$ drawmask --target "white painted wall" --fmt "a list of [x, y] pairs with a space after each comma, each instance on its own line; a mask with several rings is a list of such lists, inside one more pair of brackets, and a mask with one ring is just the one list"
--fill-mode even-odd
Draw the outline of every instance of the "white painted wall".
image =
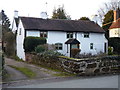
[[[17, 41], [16, 39], [17, 45], [17, 56], [22, 59], [25, 60], [25, 53], [23, 47], [24, 40], [25, 34], [25, 33], [21, 20], [20, 20], [17, 32], [17, 39], [16, 37]], [[19, 34], [20, 32], [20, 27], [21, 29], [21, 35]]]
[[[84, 38], [84, 33], [78, 33], [77, 38], [77, 40], [79, 40], [81, 44], [80, 45], [81, 52], [79, 53], [83, 54], [86, 53], [84, 54], [90, 53], [94, 55], [95, 54], [99, 54], [101, 52], [105, 53], [104, 52], [104, 43], [108, 43], [106, 38], [105, 38], [104, 34], [100, 33], [90, 33], [89, 38]], [[90, 43], [93, 43], [93, 49], [90, 49]]]
[[32, 31], [26, 31], [26, 36], [29, 36], [40, 37], [40, 31], [36, 31], [34, 30]]
[[113, 28], [115, 29], [110, 29], [109, 34], [110, 38], [113, 37], [120, 37], [120, 28]]

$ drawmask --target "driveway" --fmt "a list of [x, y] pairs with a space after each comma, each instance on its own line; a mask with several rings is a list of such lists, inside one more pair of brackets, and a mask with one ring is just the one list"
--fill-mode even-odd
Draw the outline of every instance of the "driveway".
[[[4, 81], [2, 82], [4, 83], [3, 86], [4, 87], [5, 86], [6, 87], [11, 85], [12, 83], [14, 87], [14, 84], [17, 82], [19, 82], [19, 84], [22, 84], [21, 81], [23, 82], [23, 81], [28, 84], [28, 82], [29, 84], [31, 80], [33, 84], [34, 80], [51, 79], [49, 78], [57, 78], [59, 77], [54, 75], [54, 74], [59, 73], [61, 72], [57, 72], [43, 68], [32, 64], [29, 64], [25, 62], [16, 61], [12, 59], [8, 58], [5, 58], [5, 68], [7, 71], [9, 75], [9, 77]], [[36, 75], [36, 76], [31, 79], [29, 78], [19, 71], [9, 66], [24, 67], [25, 67], [33, 71]]]

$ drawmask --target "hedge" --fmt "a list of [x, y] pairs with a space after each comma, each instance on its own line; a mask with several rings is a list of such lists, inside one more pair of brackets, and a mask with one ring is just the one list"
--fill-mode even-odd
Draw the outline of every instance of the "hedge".
[[47, 42], [45, 38], [37, 37], [33, 37], [29, 36], [30, 37], [26, 37], [24, 40], [24, 46], [25, 52], [30, 52], [35, 51], [35, 47], [37, 47], [39, 45], [46, 44], [46, 42]]

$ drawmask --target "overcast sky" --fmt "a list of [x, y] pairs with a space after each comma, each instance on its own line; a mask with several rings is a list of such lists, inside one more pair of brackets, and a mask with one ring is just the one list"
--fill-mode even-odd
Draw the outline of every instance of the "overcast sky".
[[[56, 8], [60, 5], [64, 5], [64, 7], [66, 11], [67, 14], [71, 16], [72, 19], [79, 19], [81, 17], [85, 16], [90, 18], [92, 15], [96, 14], [98, 9], [102, 6], [104, 2], [107, 2], [111, 0], [2, 0], [0, 1], [1, 3], [0, 7], [1, 11], [3, 9], [8, 17], [12, 21], [14, 14], [14, 10], [20, 11], [19, 12], [19, 16], [25, 16], [36, 17], [40, 17], [40, 12], [48, 10], [47, 11], [48, 14], [50, 18], [52, 14], [52, 12], [55, 6]], [[47, 5], [45, 4], [47, 1]]]

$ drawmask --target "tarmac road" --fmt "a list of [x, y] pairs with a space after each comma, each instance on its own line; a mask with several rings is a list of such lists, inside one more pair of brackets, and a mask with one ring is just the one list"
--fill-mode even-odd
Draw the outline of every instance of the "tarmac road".
[[35, 84], [22, 86], [16, 87], [19, 88], [118, 88], [119, 84], [118, 82], [118, 78], [120, 78], [118, 75], [114, 75], [110, 76], [103, 76], [99, 77], [101, 76], [97, 77], [87, 78], [81, 78], [83, 79], [79, 78], [80, 79], [65, 80], [59, 81], [59, 80], [56, 82], [50, 82], [46, 83], [48, 82], [41, 84]]

